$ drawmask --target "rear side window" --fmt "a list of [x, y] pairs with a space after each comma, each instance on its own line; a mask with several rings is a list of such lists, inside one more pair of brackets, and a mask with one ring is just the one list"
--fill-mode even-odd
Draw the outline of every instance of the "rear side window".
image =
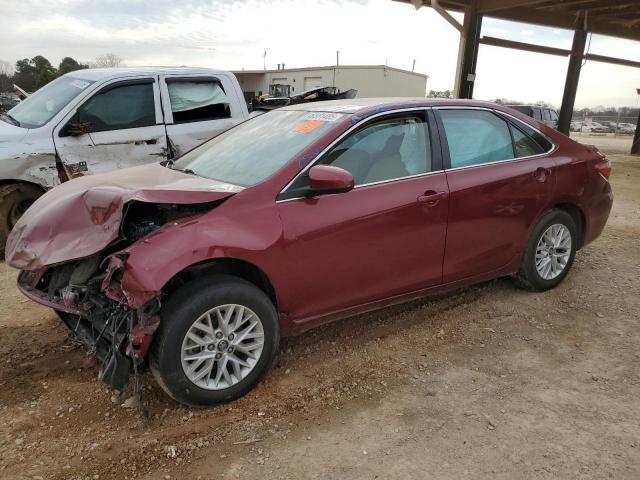
[[550, 111], [547, 109], [543, 109], [543, 119], [546, 121], [551, 121]]
[[541, 121], [542, 119], [542, 113], [540, 108], [535, 108], [533, 109], [534, 113], [533, 118], [534, 118]]
[[525, 133], [528, 137], [532, 139], [541, 149], [541, 153], [546, 153], [552, 150], [553, 144], [549, 140], [536, 130], [535, 130], [526, 124], [520, 121], [512, 120], [513, 124], [515, 124], [517, 128], [513, 128], [514, 131], [518, 129]]
[[514, 146], [515, 153], [517, 158], [537, 155], [543, 153], [542, 147], [539, 145], [532, 139], [517, 128], [512, 126], [512, 131]]
[[515, 157], [510, 130], [507, 122], [491, 112], [480, 110], [472, 110], [456, 109], [448, 110], [444, 109], [439, 111], [447, 138], [451, 163], [451, 168], [463, 167], [511, 159]]
[[555, 122], [556, 121], [558, 120], [558, 116], [556, 112], [553, 110], [549, 110], [550, 114], [551, 120]]
[[220, 82], [216, 79], [195, 79], [166, 80], [174, 123], [181, 123], [229, 118], [231, 115], [228, 98]]
[[151, 126], [156, 124], [153, 83], [143, 83], [118, 86], [96, 94], [78, 110], [78, 118], [81, 123], [90, 123], [92, 132], [96, 132], [123, 129]]

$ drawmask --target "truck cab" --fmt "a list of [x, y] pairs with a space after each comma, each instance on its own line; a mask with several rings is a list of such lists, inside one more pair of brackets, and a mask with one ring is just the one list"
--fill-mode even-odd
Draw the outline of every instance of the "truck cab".
[[48, 189], [76, 177], [175, 158], [248, 118], [249, 114], [239, 83], [232, 73], [215, 69], [179, 67], [175, 68], [146, 67], [77, 70], [62, 76], [43, 87], [0, 117], [0, 252], [2, 256], [7, 235], [17, 220], [30, 204]]

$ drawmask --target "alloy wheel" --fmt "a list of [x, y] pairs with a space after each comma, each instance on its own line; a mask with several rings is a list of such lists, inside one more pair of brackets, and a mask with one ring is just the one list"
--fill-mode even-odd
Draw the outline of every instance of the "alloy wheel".
[[547, 228], [540, 238], [537, 244], [535, 258], [536, 269], [541, 278], [548, 280], [554, 279], [562, 273], [566, 267], [571, 254], [572, 243], [571, 234], [568, 228], [562, 224], [554, 224]]
[[182, 342], [181, 357], [183, 371], [190, 381], [201, 388], [209, 390], [221, 390], [234, 386], [248, 375], [255, 367], [261, 356], [265, 339], [263, 326], [259, 317], [249, 308], [234, 303], [215, 307], [204, 313], [191, 325]]

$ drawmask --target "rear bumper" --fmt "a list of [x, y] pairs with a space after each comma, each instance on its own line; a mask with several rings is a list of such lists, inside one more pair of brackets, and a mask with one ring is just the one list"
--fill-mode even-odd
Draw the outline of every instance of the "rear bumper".
[[601, 184], [598, 189], [598, 193], [592, 196], [592, 200], [585, 210], [586, 224], [585, 236], [582, 243], [582, 247], [595, 240], [603, 231], [610, 214], [613, 203], [613, 194], [610, 183], [605, 179], [599, 175]]

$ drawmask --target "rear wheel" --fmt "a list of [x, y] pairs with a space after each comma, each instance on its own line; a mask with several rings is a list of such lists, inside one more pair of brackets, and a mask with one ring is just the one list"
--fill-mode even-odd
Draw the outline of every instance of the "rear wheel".
[[154, 339], [150, 359], [150, 367], [158, 382], [169, 395], [179, 402], [197, 406], [211, 405], [231, 400], [245, 394], [255, 386], [270, 367], [277, 350], [279, 339], [279, 328], [276, 310], [267, 295], [254, 285], [242, 279], [227, 275], [215, 275], [190, 282], [172, 294], [162, 308], [160, 327]]
[[522, 264], [514, 279], [518, 286], [531, 291], [543, 291], [553, 288], [562, 282], [571, 269], [577, 248], [577, 229], [576, 224], [571, 215], [562, 210], [552, 210], [543, 216], [534, 229], [530, 238], [524, 255]]
[[17, 183], [0, 186], [0, 259], [4, 259], [6, 241], [10, 232], [19, 219], [34, 201], [42, 195], [43, 191], [35, 185]]

